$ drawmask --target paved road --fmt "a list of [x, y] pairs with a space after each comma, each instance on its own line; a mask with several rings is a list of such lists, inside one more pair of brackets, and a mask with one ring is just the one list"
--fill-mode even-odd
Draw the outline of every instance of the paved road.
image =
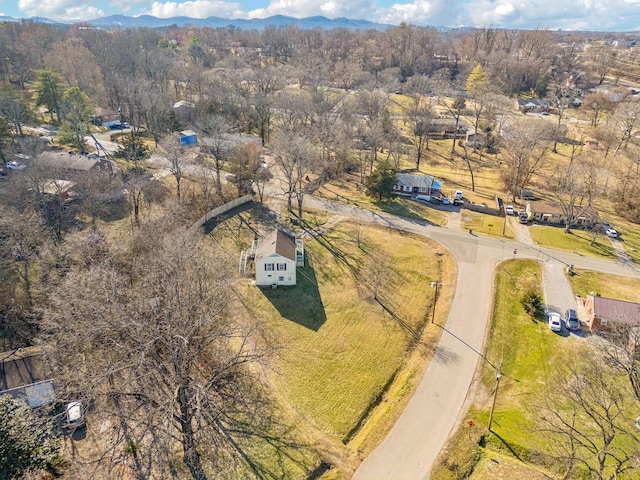
[[569, 284], [563, 273], [567, 265], [614, 274], [640, 278], [640, 269], [632, 265], [534, 247], [526, 236], [518, 235], [521, 241], [509, 241], [496, 238], [475, 236], [463, 231], [452, 222], [452, 228], [443, 228], [420, 221], [403, 220], [383, 213], [373, 212], [313, 197], [305, 197], [305, 205], [311, 207], [389, 227], [409, 231], [434, 239], [450, 250], [458, 265], [458, 273], [453, 300], [444, 331], [434, 356], [411, 400], [395, 425], [384, 440], [363, 462], [354, 476], [354, 480], [420, 480], [428, 478], [432, 466], [454, 428], [458, 425], [479, 359], [474, 350], [482, 351], [484, 338], [491, 312], [494, 267], [502, 261], [516, 257], [535, 259], [543, 263], [545, 278], [552, 282], [560, 282], [560, 289], [547, 289], [547, 303], [556, 308], [568, 308], [571, 296]]

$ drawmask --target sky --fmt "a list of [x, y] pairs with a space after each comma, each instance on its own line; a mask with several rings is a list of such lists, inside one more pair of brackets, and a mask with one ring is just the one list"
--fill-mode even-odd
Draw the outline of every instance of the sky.
[[419, 25], [454, 27], [465, 26], [528, 29], [538, 28], [556, 30], [627, 31], [640, 30], [640, 0], [405, 0], [183, 0], [0, 0], [0, 14], [20, 18], [39, 16], [61, 21], [76, 21], [89, 20], [113, 14], [136, 16], [146, 14], [162, 18], [181, 16], [204, 18], [211, 16], [233, 19], [238, 18], [262, 18], [278, 14], [301, 18], [319, 15], [330, 18], [343, 17], [368, 20], [381, 23], [396, 24], [403, 22]]

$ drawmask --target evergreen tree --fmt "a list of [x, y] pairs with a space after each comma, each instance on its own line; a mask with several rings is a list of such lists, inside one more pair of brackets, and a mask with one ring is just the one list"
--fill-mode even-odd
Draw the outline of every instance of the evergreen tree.
[[9, 480], [22, 478], [26, 472], [47, 468], [51, 469], [52, 462], [57, 458], [58, 450], [58, 442], [54, 435], [52, 422], [43, 419], [36, 415], [29, 406], [13, 399], [10, 395], [2, 395], [0, 401], [0, 478]]
[[378, 164], [374, 170], [367, 178], [365, 181], [366, 194], [371, 197], [380, 201], [393, 198], [394, 196], [394, 187], [396, 184], [396, 176], [397, 170], [390, 162], [385, 161]]
[[87, 126], [93, 111], [89, 97], [77, 87], [72, 87], [65, 91], [62, 100], [62, 107], [64, 115], [64, 122], [59, 132], [59, 139], [62, 143], [66, 143], [71, 145], [82, 151], [86, 151], [86, 143], [84, 137], [87, 130]]
[[138, 162], [149, 157], [149, 147], [144, 143], [144, 139], [132, 130], [128, 135], [123, 135], [120, 140], [120, 149], [115, 154], [116, 157], [123, 158], [129, 161], [132, 161], [137, 169]]
[[52, 123], [54, 119], [53, 114], [55, 111], [58, 122], [60, 122], [60, 104], [63, 95], [60, 77], [58, 75], [55, 71], [49, 70], [40, 70], [36, 72], [38, 76], [38, 81], [36, 89], [36, 107], [46, 106]]

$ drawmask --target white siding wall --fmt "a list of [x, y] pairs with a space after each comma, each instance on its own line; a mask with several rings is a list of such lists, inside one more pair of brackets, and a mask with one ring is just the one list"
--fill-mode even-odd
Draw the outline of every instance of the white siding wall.
[[263, 286], [270, 286], [274, 284], [289, 286], [296, 284], [296, 261], [288, 259], [279, 255], [275, 254], [265, 258], [257, 259], [255, 264], [256, 272], [256, 285]]

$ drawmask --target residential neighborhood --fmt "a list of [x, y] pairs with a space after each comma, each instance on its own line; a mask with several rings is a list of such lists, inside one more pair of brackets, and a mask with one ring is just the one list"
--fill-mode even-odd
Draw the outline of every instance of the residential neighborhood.
[[443, 30], [406, 23], [323, 28], [307, 23], [211, 27], [200, 23], [126, 26], [125, 17], [108, 24], [0, 20], [0, 275], [0, 479], [190, 479], [265, 478], [335, 480], [635, 478], [640, 456], [640, 336], [640, 178], [637, 174], [640, 143], [640, 55], [634, 33], [476, 27]]

